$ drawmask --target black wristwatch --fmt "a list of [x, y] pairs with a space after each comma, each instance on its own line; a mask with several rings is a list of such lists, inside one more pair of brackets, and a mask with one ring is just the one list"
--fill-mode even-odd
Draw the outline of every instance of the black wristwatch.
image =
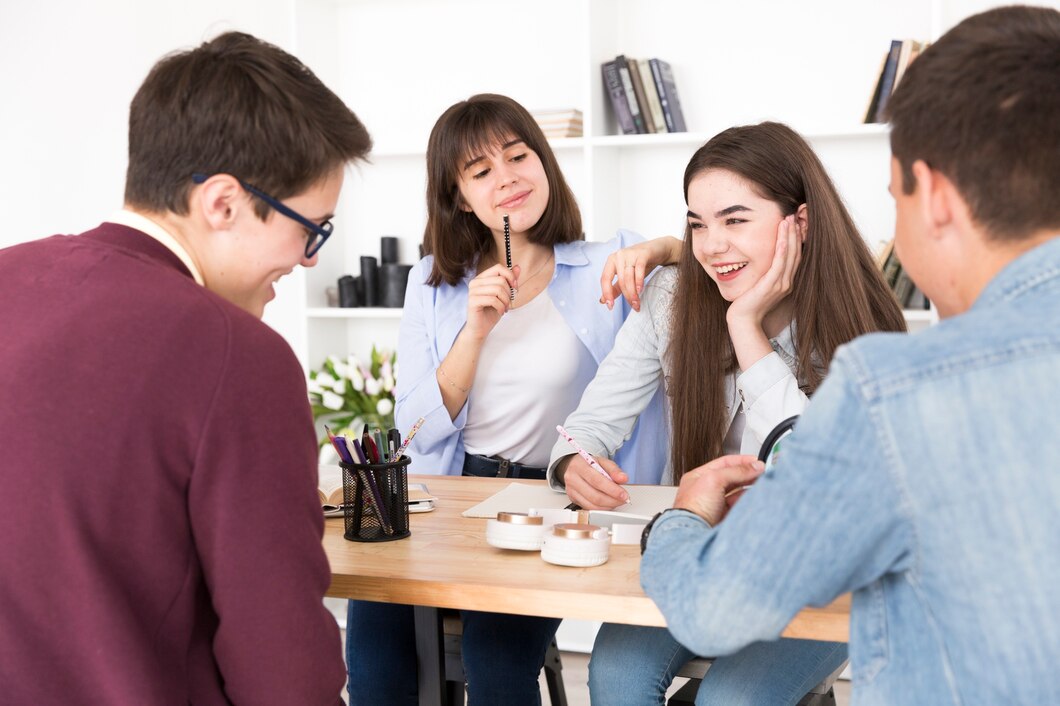
[[680, 510], [683, 508], [668, 508], [656, 514], [645, 526], [642, 532], [640, 544], [640, 551], [642, 555], [645, 553], [647, 545], [648, 537], [657, 520], [663, 515], [669, 512]]

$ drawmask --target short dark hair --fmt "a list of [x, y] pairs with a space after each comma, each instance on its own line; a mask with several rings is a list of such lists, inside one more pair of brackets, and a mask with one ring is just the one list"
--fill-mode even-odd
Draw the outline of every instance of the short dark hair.
[[[168, 55], [155, 65], [131, 102], [129, 125], [129, 158], [125, 190], [125, 203], [151, 211], [187, 214], [192, 173], [226, 173], [237, 177], [280, 199], [300, 194], [345, 163], [366, 157], [372, 141], [358, 117], [298, 59], [273, 45], [245, 33], [227, 32], [193, 49]], [[254, 199], [256, 214], [264, 220], [270, 209], [262, 200]]]
[[1044, 8], [1016, 6], [995, 9], [967, 18], [945, 34], [910, 66], [888, 104], [892, 152], [902, 167], [902, 189], [909, 195], [916, 187], [911, 164], [920, 159], [952, 181], [970, 207], [972, 217], [994, 239], [1017, 240], [1060, 224], [1060, 11]]
[[581, 218], [574, 195], [564, 178], [554, 154], [538, 124], [524, 107], [509, 97], [493, 94], [477, 94], [448, 108], [439, 118], [431, 132], [427, 150], [427, 222], [424, 238], [424, 253], [434, 255], [432, 271], [427, 281], [432, 287], [444, 283], [455, 286], [480, 257], [494, 246], [489, 228], [473, 213], [462, 210], [459, 189], [460, 167], [470, 155], [482, 153], [493, 146], [514, 137], [523, 141], [541, 160], [549, 185], [549, 201], [541, 218], [527, 234], [531, 242], [548, 246], [583, 239]]

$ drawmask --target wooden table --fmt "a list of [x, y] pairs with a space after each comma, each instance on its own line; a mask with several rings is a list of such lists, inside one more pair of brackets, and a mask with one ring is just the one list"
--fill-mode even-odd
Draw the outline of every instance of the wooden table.
[[[538, 553], [496, 549], [485, 543], [486, 519], [461, 517], [463, 511], [505, 487], [512, 480], [449, 476], [410, 476], [410, 482], [424, 482], [437, 499], [435, 511], [410, 515], [411, 536], [401, 540], [373, 543], [345, 541], [342, 518], [327, 520], [323, 544], [333, 574], [328, 596], [413, 605], [428, 608], [452, 608], [665, 627], [665, 620], [655, 604], [643, 593], [639, 581], [639, 546], [612, 546], [609, 561], [601, 566], [582, 569], [544, 563]], [[850, 598], [845, 595], [827, 607], [803, 609], [782, 633], [787, 637], [835, 641], [848, 641]], [[417, 612], [417, 628], [437, 627], [436, 610]], [[421, 654], [421, 664], [436, 665], [441, 654]], [[424, 680], [421, 674], [421, 703], [424, 703]], [[434, 691], [436, 673], [427, 687]]]

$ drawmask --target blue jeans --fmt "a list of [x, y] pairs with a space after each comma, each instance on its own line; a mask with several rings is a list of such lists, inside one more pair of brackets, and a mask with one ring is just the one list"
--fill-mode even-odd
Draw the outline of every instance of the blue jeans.
[[[516, 706], [541, 706], [539, 677], [547, 650], [561, 621], [556, 619], [467, 611], [461, 611], [463, 626], [461, 650], [468, 695], [468, 706], [490, 706], [496, 704]], [[413, 610], [410, 606], [350, 600], [348, 605], [346, 651], [349, 679], [348, 688], [351, 706], [417, 706], [417, 670]]]
[[[696, 706], [777, 706], [797, 703], [807, 692], [840, 666], [847, 656], [846, 644], [781, 638], [778, 642], [756, 642], [732, 655], [715, 659], [701, 684], [695, 700]], [[589, 664], [590, 703], [602, 706], [634, 706], [663, 705], [666, 691], [680, 668], [696, 655], [676, 641], [667, 629], [604, 623], [597, 636]]]

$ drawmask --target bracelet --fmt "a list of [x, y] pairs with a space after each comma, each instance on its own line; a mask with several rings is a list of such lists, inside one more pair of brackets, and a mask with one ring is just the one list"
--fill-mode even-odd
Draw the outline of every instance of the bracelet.
[[443, 369], [439, 366], [437, 370], [448, 383], [451, 386], [459, 390], [464, 393], [469, 393], [470, 389], [468, 388], [464, 388], [458, 385], [445, 373]]

